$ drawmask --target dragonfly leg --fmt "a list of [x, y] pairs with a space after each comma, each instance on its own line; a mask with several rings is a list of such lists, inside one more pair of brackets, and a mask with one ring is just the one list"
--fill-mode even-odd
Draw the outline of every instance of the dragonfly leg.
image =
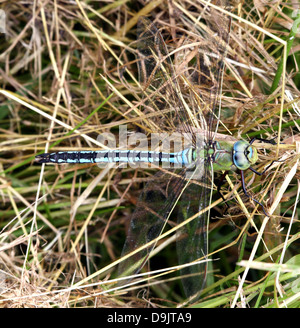
[[245, 184], [244, 171], [241, 170], [240, 172], [241, 172], [242, 188], [245, 195], [252, 200], [261, 206], [263, 211], [265, 215], [269, 217], [271, 215], [267, 214], [267, 213], [262, 203], [257, 200], [248, 194], [246, 188]]
[[264, 170], [263, 172], [259, 172], [254, 169], [251, 167], [249, 167], [250, 170], [256, 174], [260, 176], [264, 174], [269, 168], [270, 167], [272, 166], [274, 162], [278, 162], [277, 160], [273, 160]]
[[228, 173], [228, 171], [225, 171], [222, 175], [218, 183], [217, 187], [217, 191], [219, 195], [220, 195], [224, 202], [227, 207], [226, 212], [229, 208], [229, 204], [228, 206], [227, 202], [221, 192], [221, 187], [224, 183], [224, 180], [226, 176]]
[[270, 140], [256, 137], [255, 137], [251, 139], [249, 143], [250, 145], [256, 140], [263, 141], [261, 142], [269, 143], [275, 145], [277, 144], [274, 139], [276, 138], [276, 137]]

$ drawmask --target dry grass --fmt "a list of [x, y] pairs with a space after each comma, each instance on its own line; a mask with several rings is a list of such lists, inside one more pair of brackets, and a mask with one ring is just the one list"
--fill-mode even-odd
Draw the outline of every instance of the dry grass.
[[[145, 3], [138, 1], [48, 1], [39, 2], [2, 1], [1, 5], [6, 15], [6, 34], [1, 34], [0, 67], [1, 86], [0, 125], [0, 187], [1, 203], [0, 226], [0, 307], [125, 307], [182, 306], [187, 304], [176, 276], [152, 279], [136, 292], [122, 294], [122, 290], [109, 293], [104, 292], [116, 286], [110, 280], [118, 276], [113, 262], [119, 259], [132, 213], [145, 182], [154, 170], [104, 168], [88, 165], [33, 165], [35, 154], [49, 151], [98, 149], [97, 136], [104, 132], [118, 133], [118, 126], [126, 124], [128, 131], [159, 132], [171, 129], [161, 121], [160, 113], [149, 109], [142, 111], [135, 62], [131, 47], [138, 17], [144, 15], [156, 20], [158, 28], [163, 25], [169, 51], [180, 48], [182, 40], [191, 37], [187, 22], [180, 17], [192, 19], [199, 15], [201, 1], [168, 1], [158, 0]], [[222, 190], [230, 205], [229, 210], [222, 216], [223, 202], [216, 199], [214, 215], [210, 222], [210, 250], [214, 261], [210, 263], [207, 286], [196, 306], [221, 307], [237, 306], [266, 307], [299, 307], [299, 212], [297, 208], [299, 185], [298, 159], [299, 155], [299, 94], [300, 34], [296, 34], [287, 57], [283, 55], [293, 22], [299, 20], [299, 10], [293, 2], [269, 3], [249, 1], [234, 5], [230, 40], [224, 80], [223, 106], [228, 109], [218, 132], [246, 139], [256, 137], [278, 140], [277, 146], [257, 142], [260, 160], [254, 168], [260, 172], [274, 159], [280, 159], [262, 177], [246, 172], [247, 189], [263, 202], [271, 215], [265, 218], [242, 193], [238, 174], [230, 174], [228, 181], [235, 193], [226, 184]], [[174, 237], [166, 236], [162, 242], [171, 244], [170, 250], [163, 252], [158, 259], [169, 267], [176, 265], [174, 250]]]

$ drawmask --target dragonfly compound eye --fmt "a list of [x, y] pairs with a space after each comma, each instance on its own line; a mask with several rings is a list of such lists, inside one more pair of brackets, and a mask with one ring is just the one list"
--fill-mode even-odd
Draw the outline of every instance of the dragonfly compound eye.
[[246, 154], [247, 158], [251, 164], [252, 165], [257, 161], [258, 157], [258, 156], [256, 148], [250, 145], [249, 145], [246, 150]]
[[241, 170], [245, 170], [247, 169], [256, 162], [258, 157], [257, 152], [255, 147], [251, 146], [248, 142], [241, 140], [237, 142], [236, 142], [233, 147], [233, 160], [234, 164], [237, 168]]

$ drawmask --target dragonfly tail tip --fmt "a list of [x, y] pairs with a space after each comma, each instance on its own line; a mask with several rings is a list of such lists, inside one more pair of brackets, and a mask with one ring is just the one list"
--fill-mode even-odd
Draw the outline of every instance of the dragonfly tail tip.
[[47, 153], [45, 153], [43, 154], [37, 155], [34, 160], [34, 162], [40, 164], [49, 162], [49, 155], [51, 154]]

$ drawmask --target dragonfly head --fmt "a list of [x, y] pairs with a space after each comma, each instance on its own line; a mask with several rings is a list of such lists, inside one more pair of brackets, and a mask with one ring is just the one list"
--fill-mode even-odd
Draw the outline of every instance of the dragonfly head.
[[251, 145], [248, 142], [241, 140], [235, 143], [233, 147], [233, 160], [234, 164], [238, 169], [242, 170], [246, 170], [256, 162], [258, 158], [257, 151], [255, 147]]

